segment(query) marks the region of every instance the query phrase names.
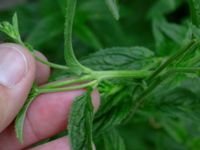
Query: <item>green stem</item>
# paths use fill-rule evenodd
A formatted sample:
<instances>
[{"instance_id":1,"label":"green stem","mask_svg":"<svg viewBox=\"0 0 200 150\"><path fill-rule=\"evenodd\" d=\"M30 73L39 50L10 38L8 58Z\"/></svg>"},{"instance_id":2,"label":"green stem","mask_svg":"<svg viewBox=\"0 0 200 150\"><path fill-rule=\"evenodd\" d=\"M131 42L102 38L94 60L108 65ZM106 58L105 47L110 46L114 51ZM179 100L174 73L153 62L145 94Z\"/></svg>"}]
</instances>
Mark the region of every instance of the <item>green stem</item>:
<instances>
[{"instance_id":1,"label":"green stem","mask_svg":"<svg viewBox=\"0 0 200 150\"><path fill-rule=\"evenodd\" d=\"M29 50L31 50L29 51L33 54L32 55L35 59L43 64L44 64L52 68L57 69L63 70L67 70L70 69L66 66L61 65L46 61L35 55L34 51L35 51L33 47L29 46L30 45L23 43L22 41L18 43L22 45L25 47Z\"/></svg>"},{"instance_id":2,"label":"green stem","mask_svg":"<svg viewBox=\"0 0 200 150\"><path fill-rule=\"evenodd\" d=\"M155 90L156 87L161 84L164 80L177 73L195 73L200 71L200 68L199 67L193 68L180 68L172 69L168 71L163 75L161 77L157 77L154 81L154 82L151 83L148 88L141 93L136 99L135 101L137 102L134 108L132 114L131 112L131 117L135 114L137 110L144 102L147 96L150 95L153 90Z\"/></svg>"},{"instance_id":3,"label":"green stem","mask_svg":"<svg viewBox=\"0 0 200 150\"><path fill-rule=\"evenodd\" d=\"M184 55L184 54L190 51L192 51L197 48L197 47L199 44L199 42L193 41L192 41L181 50L176 54L171 57L163 64L149 77L148 81L152 80L153 79L159 75L159 73L160 73L174 61L178 61L180 59L178 58Z\"/></svg>"},{"instance_id":4,"label":"green stem","mask_svg":"<svg viewBox=\"0 0 200 150\"><path fill-rule=\"evenodd\" d=\"M91 74L97 79L100 80L105 79L120 78L144 78L149 76L152 72L153 71L143 70L133 70L129 71L95 71Z\"/></svg>"},{"instance_id":5,"label":"green stem","mask_svg":"<svg viewBox=\"0 0 200 150\"><path fill-rule=\"evenodd\" d=\"M46 61L44 61L44 60L40 58L35 55L34 54L34 58L38 61L52 68L63 70L68 70L70 69L66 66L61 65L53 63Z\"/></svg>"},{"instance_id":6,"label":"green stem","mask_svg":"<svg viewBox=\"0 0 200 150\"><path fill-rule=\"evenodd\" d=\"M58 82L52 83L42 86L42 88L53 88L65 86L78 83L82 82L87 81L92 78L90 77L92 76L86 75L80 78L77 78L69 80Z\"/></svg>"},{"instance_id":7,"label":"green stem","mask_svg":"<svg viewBox=\"0 0 200 150\"><path fill-rule=\"evenodd\" d=\"M58 88L50 89L52 88L39 88L38 91L40 94L45 93L61 92L67 91L76 90L84 88L92 87L96 85L98 82L99 81L96 80L83 84L75 86L68 87Z\"/></svg>"},{"instance_id":8,"label":"green stem","mask_svg":"<svg viewBox=\"0 0 200 150\"><path fill-rule=\"evenodd\" d=\"M67 0L66 14L65 19L65 28L64 35L65 39L64 48L65 48L64 51L65 60L68 65L73 72L80 75L82 73L87 73L92 71L88 68L79 63L74 54L72 42L72 36L73 24L75 13L76 8L77 0Z\"/></svg>"}]
</instances>

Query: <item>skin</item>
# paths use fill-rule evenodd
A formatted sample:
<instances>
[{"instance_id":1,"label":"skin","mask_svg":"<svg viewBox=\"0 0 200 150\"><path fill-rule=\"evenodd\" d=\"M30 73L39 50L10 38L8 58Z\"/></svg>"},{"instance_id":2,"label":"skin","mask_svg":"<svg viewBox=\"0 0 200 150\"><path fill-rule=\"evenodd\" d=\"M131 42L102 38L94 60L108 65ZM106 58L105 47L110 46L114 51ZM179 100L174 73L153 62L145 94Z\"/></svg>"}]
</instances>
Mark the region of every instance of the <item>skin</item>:
<instances>
[{"instance_id":1,"label":"skin","mask_svg":"<svg viewBox=\"0 0 200 150\"><path fill-rule=\"evenodd\" d=\"M23 105L31 88L33 82L36 81L40 85L45 84L47 81L50 74L50 68L47 66L35 61L35 60L32 56L28 51L28 50L18 45L14 44L6 43L8 44L0 44L0 56L2 47L11 48L13 47L19 49L28 60L28 70L25 76L15 85L11 87L7 87L1 84L0 85L0 149L3 150L66 150L70 150L70 146L68 138L64 137L48 143L32 148L30 148L31 145L40 141L48 138L66 129L67 123L67 117L73 100L78 96L84 93L85 89L64 92L44 94L41 95L36 98L28 110L27 115L25 120L24 131L24 143L20 144L16 138L14 128L13 121L20 109ZM92 94L93 105L97 109L99 105L99 94L97 90L94 90ZM48 60L40 52L36 52L37 56L45 60Z\"/></svg>"}]
</instances>

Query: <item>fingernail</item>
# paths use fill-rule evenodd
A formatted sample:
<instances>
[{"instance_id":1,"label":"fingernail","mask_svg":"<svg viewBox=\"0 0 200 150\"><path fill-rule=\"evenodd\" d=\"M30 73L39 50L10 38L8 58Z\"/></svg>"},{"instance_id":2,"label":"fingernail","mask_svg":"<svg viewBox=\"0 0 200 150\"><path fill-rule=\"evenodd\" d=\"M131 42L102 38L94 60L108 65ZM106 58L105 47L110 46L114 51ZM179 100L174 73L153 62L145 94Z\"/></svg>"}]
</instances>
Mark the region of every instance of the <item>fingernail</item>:
<instances>
[{"instance_id":1,"label":"fingernail","mask_svg":"<svg viewBox=\"0 0 200 150\"><path fill-rule=\"evenodd\" d=\"M25 76L28 70L28 66L26 57L24 55L20 50L13 46L6 46L2 45L4 46L0 46L0 84L1 84L8 87L12 87L21 81Z\"/></svg>"}]
</instances>

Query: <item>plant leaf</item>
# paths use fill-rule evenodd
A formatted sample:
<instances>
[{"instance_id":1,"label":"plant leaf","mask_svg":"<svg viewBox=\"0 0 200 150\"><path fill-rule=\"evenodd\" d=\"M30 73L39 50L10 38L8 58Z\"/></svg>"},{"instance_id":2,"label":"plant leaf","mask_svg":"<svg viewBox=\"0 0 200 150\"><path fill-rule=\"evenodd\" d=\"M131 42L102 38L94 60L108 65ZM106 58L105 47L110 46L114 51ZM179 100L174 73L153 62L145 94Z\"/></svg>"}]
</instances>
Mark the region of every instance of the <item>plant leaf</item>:
<instances>
[{"instance_id":1,"label":"plant leaf","mask_svg":"<svg viewBox=\"0 0 200 150\"><path fill-rule=\"evenodd\" d=\"M25 116L26 118L26 113L30 105L33 101L37 95L37 93L35 91L36 85L34 84L30 93L24 105L21 109L16 118L15 123L15 127L16 135L18 139L22 144L23 142L23 131Z\"/></svg>"},{"instance_id":2,"label":"plant leaf","mask_svg":"<svg viewBox=\"0 0 200 150\"><path fill-rule=\"evenodd\" d=\"M83 95L76 98L76 99L73 103L71 108L68 126L70 140L71 142L71 146L73 150L92 150L92 132L93 114L93 108L91 100L91 95L90 97L91 92L88 92Z\"/></svg>"},{"instance_id":3,"label":"plant leaf","mask_svg":"<svg viewBox=\"0 0 200 150\"><path fill-rule=\"evenodd\" d=\"M117 5L117 1L115 0L105 0L105 2L110 11L115 19L118 20L119 20L120 15L119 14L118 6Z\"/></svg>"},{"instance_id":4,"label":"plant leaf","mask_svg":"<svg viewBox=\"0 0 200 150\"><path fill-rule=\"evenodd\" d=\"M133 106L131 101L128 101L131 99L123 99L123 103L122 101L116 106L110 108L110 110L105 113L104 113L101 115L97 115L97 117L95 117L94 124L94 128L93 132L95 133L95 138L96 138L101 134L104 132L109 131L107 130L111 129L116 126L121 124L126 118L129 114ZM100 114L102 113L100 112L99 112ZM99 111L101 111L100 109Z\"/></svg>"},{"instance_id":5,"label":"plant leaf","mask_svg":"<svg viewBox=\"0 0 200 150\"><path fill-rule=\"evenodd\" d=\"M154 58L154 53L148 49L143 47L114 47L116 48L111 48L103 49L97 52L90 55L81 61L84 65L88 66L93 69L98 70L123 70L134 69L136 70L141 69L145 69L150 68L155 65L156 61Z\"/></svg>"},{"instance_id":6,"label":"plant leaf","mask_svg":"<svg viewBox=\"0 0 200 150\"><path fill-rule=\"evenodd\" d=\"M0 23L0 31L4 33L16 42L21 44L22 43L21 38L19 31L18 24L17 14L15 13L13 16L12 20L12 24L8 23L10 22L5 21Z\"/></svg>"}]
</instances>

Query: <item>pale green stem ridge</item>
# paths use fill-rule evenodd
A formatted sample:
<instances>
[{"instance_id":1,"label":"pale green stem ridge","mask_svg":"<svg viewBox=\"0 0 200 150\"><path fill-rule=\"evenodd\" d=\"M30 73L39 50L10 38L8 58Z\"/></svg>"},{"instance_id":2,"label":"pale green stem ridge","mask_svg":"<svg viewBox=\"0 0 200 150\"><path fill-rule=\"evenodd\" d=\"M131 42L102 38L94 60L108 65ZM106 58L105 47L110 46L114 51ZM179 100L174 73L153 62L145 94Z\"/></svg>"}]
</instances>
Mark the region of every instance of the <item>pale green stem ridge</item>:
<instances>
[{"instance_id":1,"label":"pale green stem ridge","mask_svg":"<svg viewBox=\"0 0 200 150\"><path fill-rule=\"evenodd\" d=\"M68 87L58 88L52 88L54 89L48 88L39 88L38 91L40 94L45 93L61 92L67 91L76 90L84 88L92 87L96 85L97 83L98 85L98 81L96 80L83 84L75 86Z\"/></svg>"},{"instance_id":2,"label":"pale green stem ridge","mask_svg":"<svg viewBox=\"0 0 200 150\"><path fill-rule=\"evenodd\" d=\"M101 80L104 79L120 78L138 78L136 79L148 77L152 72L153 71L143 70L132 70L128 71L124 70L125 71L97 71L93 72L93 76L97 79Z\"/></svg>"},{"instance_id":3,"label":"pale green stem ridge","mask_svg":"<svg viewBox=\"0 0 200 150\"><path fill-rule=\"evenodd\" d=\"M87 75L86 75L82 77L69 80L69 79L65 81L52 83L42 86L42 88L53 88L65 86L73 84L78 83L92 79L91 78L91 76Z\"/></svg>"}]
</instances>

